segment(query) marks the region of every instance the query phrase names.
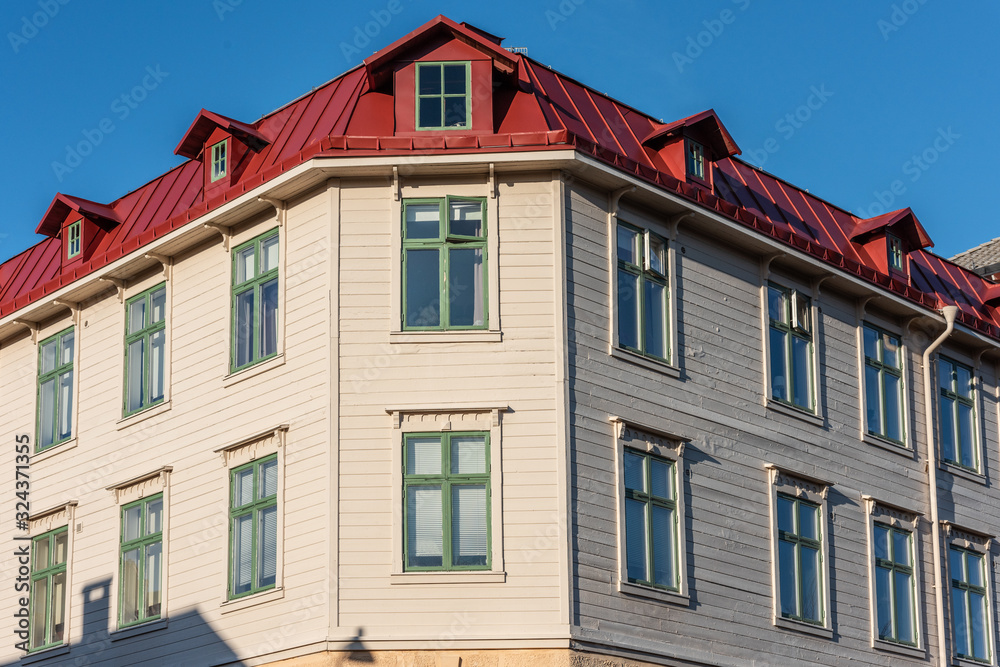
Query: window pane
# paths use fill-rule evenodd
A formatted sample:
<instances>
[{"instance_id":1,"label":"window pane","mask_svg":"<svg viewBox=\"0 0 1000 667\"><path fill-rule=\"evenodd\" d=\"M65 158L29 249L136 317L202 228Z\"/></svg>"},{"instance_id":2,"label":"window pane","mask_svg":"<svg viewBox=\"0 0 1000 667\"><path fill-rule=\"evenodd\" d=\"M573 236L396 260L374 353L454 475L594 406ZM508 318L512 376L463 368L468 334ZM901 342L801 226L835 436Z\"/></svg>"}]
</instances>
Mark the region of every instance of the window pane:
<instances>
[{"instance_id":1,"label":"window pane","mask_svg":"<svg viewBox=\"0 0 1000 667\"><path fill-rule=\"evenodd\" d=\"M237 367L250 363L253 358L254 338L254 311L255 301L253 288L237 295L236 302L235 325L236 363Z\"/></svg>"},{"instance_id":2,"label":"window pane","mask_svg":"<svg viewBox=\"0 0 1000 667\"><path fill-rule=\"evenodd\" d=\"M444 125L447 127L464 127L467 119L467 102L465 96L461 97L446 97L444 101Z\"/></svg>"},{"instance_id":3,"label":"window pane","mask_svg":"<svg viewBox=\"0 0 1000 667\"><path fill-rule=\"evenodd\" d=\"M888 528L878 524L877 523L874 527L873 539L874 541L874 553L876 558L886 560L890 560L889 536L890 532Z\"/></svg>"},{"instance_id":4,"label":"window pane","mask_svg":"<svg viewBox=\"0 0 1000 667\"><path fill-rule=\"evenodd\" d=\"M452 557L454 566L485 566L487 562L487 528L486 489L485 485L452 486Z\"/></svg>"},{"instance_id":5,"label":"window pane","mask_svg":"<svg viewBox=\"0 0 1000 667\"><path fill-rule=\"evenodd\" d=\"M799 503L799 529L798 534L803 537L815 540L819 540L819 535L817 523L819 508L803 503Z\"/></svg>"},{"instance_id":6,"label":"window pane","mask_svg":"<svg viewBox=\"0 0 1000 667\"><path fill-rule=\"evenodd\" d=\"M449 301L449 326L482 326L484 321L483 256L482 248L450 249L449 256L448 297Z\"/></svg>"},{"instance_id":7,"label":"window pane","mask_svg":"<svg viewBox=\"0 0 1000 667\"><path fill-rule=\"evenodd\" d=\"M135 333L141 330L145 327L145 317L146 305L145 298L141 298L129 303L128 312L128 334Z\"/></svg>"},{"instance_id":8,"label":"window pane","mask_svg":"<svg viewBox=\"0 0 1000 667\"><path fill-rule=\"evenodd\" d=\"M258 539L259 560L257 565L258 571L258 587L274 586L276 579L277 545L277 507L272 506L260 510L259 514Z\"/></svg>"},{"instance_id":9,"label":"window pane","mask_svg":"<svg viewBox=\"0 0 1000 667\"><path fill-rule=\"evenodd\" d=\"M905 642L914 642L913 620L912 579L911 575L897 571L895 575L895 593L896 599L895 603L897 634L897 640Z\"/></svg>"},{"instance_id":10,"label":"window pane","mask_svg":"<svg viewBox=\"0 0 1000 667\"><path fill-rule=\"evenodd\" d=\"M885 402L886 437L894 440L901 441L903 436L902 427L901 386L901 380L897 377L886 372L883 377Z\"/></svg>"},{"instance_id":11,"label":"window pane","mask_svg":"<svg viewBox=\"0 0 1000 667\"><path fill-rule=\"evenodd\" d=\"M251 590L252 544L252 514L249 513L235 518L233 522L233 560L232 564L233 572L233 594L245 593Z\"/></svg>"},{"instance_id":12,"label":"window pane","mask_svg":"<svg viewBox=\"0 0 1000 667\"><path fill-rule=\"evenodd\" d=\"M892 611L893 603L891 593L891 586L890 581L891 571L877 566L875 573L878 636L881 638L893 638L892 615Z\"/></svg>"},{"instance_id":13,"label":"window pane","mask_svg":"<svg viewBox=\"0 0 1000 667\"><path fill-rule=\"evenodd\" d=\"M64 365L73 362L75 333L72 331L62 336L61 341L60 365Z\"/></svg>"},{"instance_id":14,"label":"window pane","mask_svg":"<svg viewBox=\"0 0 1000 667\"><path fill-rule=\"evenodd\" d=\"M962 590L952 587L952 611L954 627L955 649L956 653L962 655L970 655L968 636L969 631L968 616L965 593Z\"/></svg>"},{"instance_id":15,"label":"window pane","mask_svg":"<svg viewBox=\"0 0 1000 667\"><path fill-rule=\"evenodd\" d=\"M165 319L165 302L166 292L165 288L160 288L151 294L150 298L151 302L151 308L150 323L159 323Z\"/></svg>"},{"instance_id":16,"label":"window pane","mask_svg":"<svg viewBox=\"0 0 1000 667\"><path fill-rule=\"evenodd\" d=\"M966 579L964 564L964 552L956 549L951 549L949 553L949 563L950 575L953 580L965 581Z\"/></svg>"},{"instance_id":17,"label":"window pane","mask_svg":"<svg viewBox=\"0 0 1000 667\"><path fill-rule=\"evenodd\" d=\"M441 93L441 65L421 65L418 69L419 74L418 91L420 95L432 95Z\"/></svg>"},{"instance_id":18,"label":"window pane","mask_svg":"<svg viewBox=\"0 0 1000 667\"><path fill-rule=\"evenodd\" d=\"M277 353L277 327L278 305L278 282L276 278L261 285L261 297L263 309L261 327L261 344L260 357L266 357Z\"/></svg>"},{"instance_id":19,"label":"window pane","mask_svg":"<svg viewBox=\"0 0 1000 667\"><path fill-rule=\"evenodd\" d=\"M984 660L988 658L988 649L986 612L984 596L976 593L970 593L970 611L971 617L970 621L972 644L972 656L978 659Z\"/></svg>"},{"instance_id":20,"label":"window pane","mask_svg":"<svg viewBox=\"0 0 1000 667\"><path fill-rule=\"evenodd\" d=\"M639 265L639 258L637 246L638 238L638 232L627 227L619 225L617 229L617 254L619 261L626 262L635 265Z\"/></svg>"},{"instance_id":21,"label":"window pane","mask_svg":"<svg viewBox=\"0 0 1000 667\"><path fill-rule=\"evenodd\" d=\"M406 323L410 326L440 326L440 287L441 275L438 250L411 250L405 250L406 280L405 298L406 302Z\"/></svg>"},{"instance_id":22,"label":"window pane","mask_svg":"<svg viewBox=\"0 0 1000 667\"><path fill-rule=\"evenodd\" d=\"M412 437L406 439L407 458L406 469L406 475L442 475L442 446L440 437Z\"/></svg>"},{"instance_id":23,"label":"window pane","mask_svg":"<svg viewBox=\"0 0 1000 667\"><path fill-rule=\"evenodd\" d=\"M970 371L967 367L958 366L956 370L956 392L961 396L968 398L972 396L972 376Z\"/></svg>"},{"instance_id":24,"label":"window pane","mask_svg":"<svg viewBox=\"0 0 1000 667\"><path fill-rule=\"evenodd\" d=\"M811 375L810 342L796 336L792 336L792 364L794 375L794 389L793 404L812 410L812 390Z\"/></svg>"},{"instance_id":25,"label":"window pane","mask_svg":"<svg viewBox=\"0 0 1000 667\"><path fill-rule=\"evenodd\" d=\"M434 97L422 98L419 101L419 127L442 127L442 115L441 102L440 98Z\"/></svg>"},{"instance_id":26,"label":"window pane","mask_svg":"<svg viewBox=\"0 0 1000 667\"><path fill-rule=\"evenodd\" d=\"M647 556L647 546L646 541L647 535L645 510L646 506L644 502L626 498L625 504L626 518L626 544L627 576L630 580L649 581L646 564Z\"/></svg>"},{"instance_id":27,"label":"window pane","mask_svg":"<svg viewBox=\"0 0 1000 667\"><path fill-rule=\"evenodd\" d=\"M646 491L644 465L645 457L626 451L624 457L624 477L626 489L630 489L642 492Z\"/></svg>"},{"instance_id":28,"label":"window pane","mask_svg":"<svg viewBox=\"0 0 1000 667\"><path fill-rule=\"evenodd\" d=\"M653 583L672 587L676 586L676 580L674 562L675 555L674 520L674 513L670 509L654 505L652 509L652 530L654 569Z\"/></svg>"},{"instance_id":29,"label":"window pane","mask_svg":"<svg viewBox=\"0 0 1000 667\"><path fill-rule=\"evenodd\" d=\"M649 459L651 482L651 491L652 495L662 498L667 498L672 500L674 498L672 485L673 479L673 465L663 461L655 459Z\"/></svg>"},{"instance_id":30,"label":"window pane","mask_svg":"<svg viewBox=\"0 0 1000 667\"><path fill-rule=\"evenodd\" d=\"M954 401L943 396L939 398L940 412L940 434L942 449L942 455L945 461L956 461L955 442Z\"/></svg>"},{"instance_id":31,"label":"window pane","mask_svg":"<svg viewBox=\"0 0 1000 667\"><path fill-rule=\"evenodd\" d=\"M486 474L486 441L484 436L453 436L451 440L451 474Z\"/></svg>"},{"instance_id":32,"label":"window pane","mask_svg":"<svg viewBox=\"0 0 1000 667\"><path fill-rule=\"evenodd\" d=\"M880 400L881 396L880 387L880 372L875 368L871 366L865 366L865 392L867 427L869 432L885 435L883 431Z\"/></svg>"},{"instance_id":33,"label":"window pane","mask_svg":"<svg viewBox=\"0 0 1000 667\"><path fill-rule=\"evenodd\" d=\"M278 467L277 460L274 459L264 463L260 467L259 474L260 486L258 498L266 498L277 494Z\"/></svg>"},{"instance_id":34,"label":"window pane","mask_svg":"<svg viewBox=\"0 0 1000 667\"><path fill-rule=\"evenodd\" d=\"M639 307L638 290L639 280L638 276L620 269L618 273L618 322L619 344L624 347L639 349Z\"/></svg>"},{"instance_id":35,"label":"window pane","mask_svg":"<svg viewBox=\"0 0 1000 667\"><path fill-rule=\"evenodd\" d=\"M41 374L45 374L54 370L56 366L57 350L57 341L54 340L42 345L40 357L41 357Z\"/></svg>"},{"instance_id":36,"label":"window pane","mask_svg":"<svg viewBox=\"0 0 1000 667\"><path fill-rule=\"evenodd\" d=\"M651 235L649 237L649 268L654 271L662 275L666 275L665 243L660 239Z\"/></svg>"},{"instance_id":37,"label":"window pane","mask_svg":"<svg viewBox=\"0 0 1000 667\"><path fill-rule=\"evenodd\" d=\"M53 557L52 564L55 565L65 563L67 560L68 534L67 530L55 535L53 540L54 544Z\"/></svg>"},{"instance_id":38,"label":"window pane","mask_svg":"<svg viewBox=\"0 0 1000 667\"><path fill-rule=\"evenodd\" d=\"M162 514L163 502L161 498L150 502L146 506L146 535L152 535L162 531Z\"/></svg>"},{"instance_id":39,"label":"window pane","mask_svg":"<svg viewBox=\"0 0 1000 667\"><path fill-rule=\"evenodd\" d=\"M482 220L482 204L478 202L452 201L450 205L450 234L459 236L482 237L483 233Z\"/></svg>"},{"instance_id":40,"label":"window pane","mask_svg":"<svg viewBox=\"0 0 1000 667\"><path fill-rule=\"evenodd\" d=\"M50 565L51 547L51 537L33 541L34 555L34 570L47 569Z\"/></svg>"},{"instance_id":41,"label":"window pane","mask_svg":"<svg viewBox=\"0 0 1000 667\"><path fill-rule=\"evenodd\" d=\"M974 448L973 414L972 407L961 403L958 405L959 419L959 430L961 454L960 462L964 466L971 468L976 468L976 458Z\"/></svg>"},{"instance_id":42,"label":"window pane","mask_svg":"<svg viewBox=\"0 0 1000 667\"><path fill-rule=\"evenodd\" d=\"M237 253L236 266L236 285L241 284L256 277L254 259L255 253L254 246L250 245Z\"/></svg>"},{"instance_id":43,"label":"window pane","mask_svg":"<svg viewBox=\"0 0 1000 667\"><path fill-rule=\"evenodd\" d=\"M278 264L279 238L276 234L275 236L269 238L261 243L261 274L277 268Z\"/></svg>"},{"instance_id":44,"label":"window pane","mask_svg":"<svg viewBox=\"0 0 1000 667\"><path fill-rule=\"evenodd\" d=\"M442 494L440 486L424 485L426 486L408 486L406 504L407 518L407 555L408 565L422 567L440 567L443 563L443 531Z\"/></svg>"},{"instance_id":45,"label":"window pane","mask_svg":"<svg viewBox=\"0 0 1000 667\"><path fill-rule=\"evenodd\" d=\"M866 357L875 360L879 360L878 350L879 332L866 326L863 329L863 335L864 353Z\"/></svg>"},{"instance_id":46,"label":"window pane","mask_svg":"<svg viewBox=\"0 0 1000 667\"><path fill-rule=\"evenodd\" d=\"M122 562L121 601L122 605L121 622L125 624L135 622L139 617L139 596L140 584L139 579L140 549L132 549L122 554Z\"/></svg>"},{"instance_id":47,"label":"window pane","mask_svg":"<svg viewBox=\"0 0 1000 667\"><path fill-rule=\"evenodd\" d=\"M893 536L893 561L908 568L911 564L910 551L910 534L902 531L894 531Z\"/></svg>"},{"instance_id":48,"label":"window pane","mask_svg":"<svg viewBox=\"0 0 1000 667\"><path fill-rule=\"evenodd\" d=\"M666 339L667 333L666 316L666 287L647 279L644 283L644 308L645 314L644 351L648 354L662 358L666 357L667 344Z\"/></svg>"},{"instance_id":49,"label":"window pane","mask_svg":"<svg viewBox=\"0 0 1000 667\"><path fill-rule=\"evenodd\" d=\"M799 616L797 597L798 588L795 544L781 540L779 544L779 567L781 610L782 615Z\"/></svg>"},{"instance_id":50,"label":"window pane","mask_svg":"<svg viewBox=\"0 0 1000 667\"><path fill-rule=\"evenodd\" d=\"M130 412L141 408L144 404L143 378L144 368L143 362L145 341L143 337L129 343L128 350L128 364L127 411Z\"/></svg>"},{"instance_id":51,"label":"window pane","mask_svg":"<svg viewBox=\"0 0 1000 667\"><path fill-rule=\"evenodd\" d=\"M821 580L819 554L818 550L803 545L800 550L802 573L802 606L801 617L817 621L822 621L822 611L820 586Z\"/></svg>"},{"instance_id":52,"label":"window pane","mask_svg":"<svg viewBox=\"0 0 1000 667\"><path fill-rule=\"evenodd\" d=\"M797 328L807 331L811 331L811 321L810 300L796 291L794 300L795 306L795 324Z\"/></svg>"},{"instance_id":53,"label":"window pane","mask_svg":"<svg viewBox=\"0 0 1000 667\"><path fill-rule=\"evenodd\" d=\"M983 559L976 555L969 553L965 553L967 582L972 586L984 587L984 579L982 570L983 564Z\"/></svg>"},{"instance_id":54,"label":"window pane","mask_svg":"<svg viewBox=\"0 0 1000 667\"><path fill-rule=\"evenodd\" d=\"M777 500L777 505L778 525L779 531L790 533L796 533L795 524L795 505L794 501L784 497L779 496Z\"/></svg>"},{"instance_id":55,"label":"window pane","mask_svg":"<svg viewBox=\"0 0 1000 667\"><path fill-rule=\"evenodd\" d=\"M953 366L950 362L943 360L939 360L938 367L939 388L950 391L952 388L953 377L952 379Z\"/></svg>"},{"instance_id":56,"label":"window pane","mask_svg":"<svg viewBox=\"0 0 1000 667\"><path fill-rule=\"evenodd\" d=\"M789 387L787 386L786 355L785 341L788 334L778 329L772 327L769 332L770 344L770 367L772 390L772 397L782 400L789 400Z\"/></svg>"},{"instance_id":57,"label":"window pane","mask_svg":"<svg viewBox=\"0 0 1000 667\"><path fill-rule=\"evenodd\" d=\"M240 507L252 503L254 499L253 476L253 467L248 467L236 473L234 477L234 499L235 507Z\"/></svg>"},{"instance_id":58,"label":"window pane","mask_svg":"<svg viewBox=\"0 0 1000 667\"><path fill-rule=\"evenodd\" d=\"M405 206L406 221L404 233L407 239L435 239L440 237L440 208L438 204L409 204Z\"/></svg>"},{"instance_id":59,"label":"window pane","mask_svg":"<svg viewBox=\"0 0 1000 667\"><path fill-rule=\"evenodd\" d=\"M901 368L899 352L900 343L899 339L888 334L883 334L882 338L883 346L883 363L894 368Z\"/></svg>"},{"instance_id":60,"label":"window pane","mask_svg":"<svg viewBox=\"0 0 1000 667\"><path fill-rule=\"evenodd\" d=\"M72 413L73 404L72 401L72 394L73 372L69 371L60 375L59 380L58 431L60 440L71 436Z\"/></svg>"},{"instance_id":61,"label":"window pane","mask_svg":"<svg viewBox=\"0 0 1000 667\"><path fill-rule=\"evenodd\" d=\"M156 542L149 545L146 549L144 592L145 617L151 617L160 615L161 592L162 542Z\"/></svg>"},{"instance_id":62,"label":"window pane","mask_svg":"<svg viewBox=\"0 0 1000 667\"><path fill-rule=\"evenodd\" d=\"M124 512L123 541L129 542L138 538L141 536L141 523L142 509L141 504L137 504L126 509Z\"/></svg>"},{"instance_id":63,"label":"window pane","mask_svg":"<svg viewBox=\"0 0 1000 667\"><path fill-rule=\"evenodd\" d=\"M32 582L30 603L31 611L31 647L35 648L47 644L46 629L46 611L48 596L48 578L42 578Z\"/></svg>"},{"instance_id":64,"label":"window pane","mask_svg":"<svg viewBox=\"0 0 1000 667\"><path fill-rule=\"evenodd\" d=\"M51 622L51 634L50 641L53 643L62 643L65 639L65 609L66 587L66 572L61 572L52 576Z\"/></svg>"},{"instance_id":65,"label":"window pane","mask_svg":"<svg viewBox=\"0 0 1000 667\"><path fill-rule=\"evenodd\" d=\"M150 378L149 399L150 403L162 400L164 396L165 349L165 332L161 330L150 336Z\"/></svg>"},{"instance_id":66,"label":"window pane","mask_svg":"<svg viewBox=\"0 0 1000 667\"><path fill-rule=\"evenodd\" d=\"M449 64L444 66L444 94L466 94L466 89L467 77L466 75L467 69L465 64Z\"/></svg>"},{"instance_id":67,"label":"window pane","mask_svg":"<svg viewBox=\"0 0 1000 667\"><path fill-rule=\"evenodd\" d=\"M48 380L42 384L39 390L39 426L38 443L40 448L44 448L54 443L55 439L54 435L55 417L55 380Z\"/></svg>"},{"instance_id":68,"label":"window pane","mask_svg":"<svg viewBox=\"0 0 1000 667\"><path fill-rule=\"evenodd\" d=\"M768 286L768 304L769 318L774 321L784 323L788 323L788 317L786 303L786 293L774 287Z\"/></svg>"}]
</instances>

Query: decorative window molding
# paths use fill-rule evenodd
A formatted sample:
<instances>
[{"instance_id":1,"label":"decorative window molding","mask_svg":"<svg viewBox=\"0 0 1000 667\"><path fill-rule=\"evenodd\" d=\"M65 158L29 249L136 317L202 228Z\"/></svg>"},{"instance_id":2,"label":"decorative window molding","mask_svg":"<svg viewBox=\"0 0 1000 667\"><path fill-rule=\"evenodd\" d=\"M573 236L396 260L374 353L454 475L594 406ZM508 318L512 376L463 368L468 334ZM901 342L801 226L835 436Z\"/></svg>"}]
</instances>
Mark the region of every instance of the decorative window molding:
<instances>
[{"instance_id":1,"label":"decorative window molding","mask_svg":"<svg viewBox=\"0 0 1000 667\"><path fill-rule=\"evenodd\" d=\"M287 433L290 428L288 424L282 424L213 450L213 453L221 454L223 466L229 468L241 465L258 458L277 453L284 448Z\"/></svg>"},{"instance_id":2,"label":"decorative window molding","mask_svg":"<svg viewBox=\"0 0 1000 667\"><path fill-rule=\"evenodd\" d=\"M73 530L77 501L73 500L36 513L29 517L28 528L32 542L32 572L29 593L31 617L35 619L34 608L40 597L45 600L44 626L43 635L39 638L35 625L30 629L29 654L46 652L70 644L72 623L71 604L74 530ZM43 565L39 559L44 555L37 542L47 539L48 543L45 555L46 561ZM60 596L59 607L53 608L54 596ZM53 584L62 585L61 597ZM36 590L36 580L45 579L46 584L39 584ZM52 579L59 575L63 575L61 583ZM61 563L54 562L53 556L58 556ZM61 620L60 624L54 624L53 620ZM64 548L65 554L58 554Z\"/></svg>"},{"instance_id":3,"label":"decorative window molding","mask_svg":"<svg viewBox=\"0 0 1000 667\"><path fill-rule=\"evenodd\" d=\"M950 582L951 600L950 612L954 664L966 667L997 664L994 642L995 614L993 607L993 565L990 552L995 537L968 528L960 527L946 520L941 522L945 534L948 550L948 574Z\"/></svg>"},{"instance_id":4,"label":"decorative window molding","mask_svg":"<svg viewBox=\"0 0 1000 667\"><path fill-rule=\"evenodd\" d=\"M829 544L827 499L830 483L768 463L764 465L768 474L771 527L771 557L774 625L826 638L833 638L830 609ZM820 581L810 581L807 576L814 571ZM793 565L787 567L781 562L794 558ZM805 569L802 564L809 562L813 569Z\"/></svg>"},{"instance_id":5,"label":"decorative window molding","mask_svg":"<svg viewBox=\"0 0 1000 667\"><path fill-rule=\"evenodd\" d=\"M146 496L162 493L167 494L169 487L169 480L173 467L168 465L107 487L106 488L112 495L117 505L127 504Z\"/></svg>"}]
</instances>

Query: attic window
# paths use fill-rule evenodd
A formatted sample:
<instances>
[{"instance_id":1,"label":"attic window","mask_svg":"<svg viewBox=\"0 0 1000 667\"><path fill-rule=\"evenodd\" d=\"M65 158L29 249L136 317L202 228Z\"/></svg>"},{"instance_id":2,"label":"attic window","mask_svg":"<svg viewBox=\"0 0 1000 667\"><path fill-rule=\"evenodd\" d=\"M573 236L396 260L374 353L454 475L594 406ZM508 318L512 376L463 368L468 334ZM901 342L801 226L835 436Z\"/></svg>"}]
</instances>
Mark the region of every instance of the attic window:
<instances>
[{"instance_id":1,"label":"attic window","mask_svg":"<svg viewBox=\"0 0 1000 667\"><path fill-rule=\"evenodd\" d=\"M434 63L417 63L416 87L417 113L416 125L418 130L467 129L471 127L470 81L471 73L470 62L436 62Z\"/></svg>"},{"instance_id":2,"label":"attic window","mask_svg":"<svg viewBox=\"0 0 1000 667\"><path fill-rule=\"evenodd\" d=\"M690 139L686 139L686 167L688 176L700 180L705 180L704 149L702 145Z\"/></svg>"},{"instance_id":3,"label":"attic window","mask_svg":"<svg viewBox=\"0 0 1000 667\"><path fill-rule=\"evenodd\" d=\"M79 255L81 251L82 227L82 219L70 224L67 228L67 239L66 243L67 253L67 259L71 259Z\"/></svg>"},{"instance_id":4,"label":"attic window","mask_svg":"<svg viewBox=\"0 0 1000 667\"><path fill-rule=\"evenodd\" d=\"M887 234L888 262L890 270L904 272L902 241L897 237Z\"/></svg>"},{"instance_id":5,"label":"attic window","mask_svg":"<svg viewBox=\"0 0 1000 667\"><path fill-rule=\"evenodd\" d=\"M227 141L224 140L215 144L211 147L212 171L211 181L214 182L224 177L227 172Z\"/></svg>"}]
</instances>

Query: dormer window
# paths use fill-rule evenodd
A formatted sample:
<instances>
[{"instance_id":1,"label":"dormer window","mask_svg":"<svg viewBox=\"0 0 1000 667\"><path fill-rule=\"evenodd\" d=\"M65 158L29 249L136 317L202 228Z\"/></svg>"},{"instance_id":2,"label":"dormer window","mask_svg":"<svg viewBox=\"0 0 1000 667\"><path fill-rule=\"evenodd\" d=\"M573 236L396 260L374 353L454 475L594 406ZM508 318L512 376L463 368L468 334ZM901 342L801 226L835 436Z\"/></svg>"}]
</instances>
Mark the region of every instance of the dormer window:
<instances>
[{"instance_id":1,"label":"dormer window","mask_svg":"<svg viewBox=\"0 0 1000 667\"><path fill-rule=\"evenodd\" d=\"M211 148L211 181L214 182L224 177L227 172L227 141L223 140L215 144Z\"/></svg>"},{"instance_id":2,"label":"dormer window","mask_svg":"<svg viewBox=\"0 0 1000 667\"><path fill-rule=\"evenodd\" d=\"M686 164L687 173L689 177L704 181L705 180L705 168L704 147L700 144L690 139L686 139Z\"/></svg>"},{"instance_id":3,"label":"dormer window","mask_svg":"<svg viewBox=\"0 0 1000 667\"><path fill-rule=\"evenodd\" d=\"M82 219L70 224L67 228L67 238L66 242L67 254L67 259L72 259L76 257L80 254L82 246Z\"/></svg>"},{"instance_id":4,"label":"dormer window","mask_svg":"<svg viewBox=\"0 0 1000 667\"><path fill-rule=\"evenodd\" d=\"M470 100L471 78L469 62L435 62L431 63L417 63L416 89L416 124L418 130L436 130L467 129L471 127L471 107Z\"/></svg>"},{"instance_id":5,"label":"dormer window","mask_svg":"<svg viewBox=\"0 0 1000 667\"><path fill-rule=\"evenodd\" d=\"M888 254L888 263L890 270L901 272L905 272L904 265L904 254L901 240L897 237L888 234L886 235Z\"/></svg>"}]
</instances>

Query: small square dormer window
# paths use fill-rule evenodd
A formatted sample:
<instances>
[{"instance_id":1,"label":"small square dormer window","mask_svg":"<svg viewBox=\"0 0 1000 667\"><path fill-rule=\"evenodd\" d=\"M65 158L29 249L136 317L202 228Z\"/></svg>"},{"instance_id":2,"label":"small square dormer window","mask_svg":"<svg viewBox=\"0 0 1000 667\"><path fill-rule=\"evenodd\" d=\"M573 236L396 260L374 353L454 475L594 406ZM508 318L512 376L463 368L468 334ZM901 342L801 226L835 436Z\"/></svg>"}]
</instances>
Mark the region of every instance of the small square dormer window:
<instances>
[{"instance_id":1,"label":"small square dormer window","mask_svg":"<svg viewBox=\"0 0 1000 667\"><path fill-rule=\"evenodd\" d=\"M704 147L700 144L687 138L686 143L686 167L688 176L703 181L705 180L705 166Z\"/></svg>"},{"instance_id":2,"label":"small square dormer window","mask_svg":"<svg viewBox=\"0 0 1000 667\"><path fill-rule=\"evenodd\" d=\"M416 126L418 130L433 130L466 129L471 127L470 79L471 69L469 62L435 62L433 63L417 63L416 89Z\"/></svg>"},{"instance_id":3,"label":"small square dormer window","mask_svg":"<svg viewBox=\"0 0 1000 667\"><path fill-rule=\"evenodd\" d=\"M214 182L224 177L227 172L227 141L223 140L215 144L211 148L211 166L212 172L211 181Z\"/></svg>"},{"instance_id":4,"label":"small square dormer window","mask_svg":"<svg viewBox=\"0 0 1000 667\"><path fill-rule=\"evenodd\" d=\"M904 272L904 254L901 240L897 237L887 234L888 262L889 268L895 271Z\"/></svg>"},{"instance_id":5,"label":"small square dormer window","mask_svg":"<svg viewBox=\"0 0 1000 667\"><path fill-rule=\"evenodd\" d=\"M70 224L67 228L67 238L66 243L67 255L67 259L72 259L76 257L80 254L82 246L82 219Z\"/></svg>"}]
</instances>

